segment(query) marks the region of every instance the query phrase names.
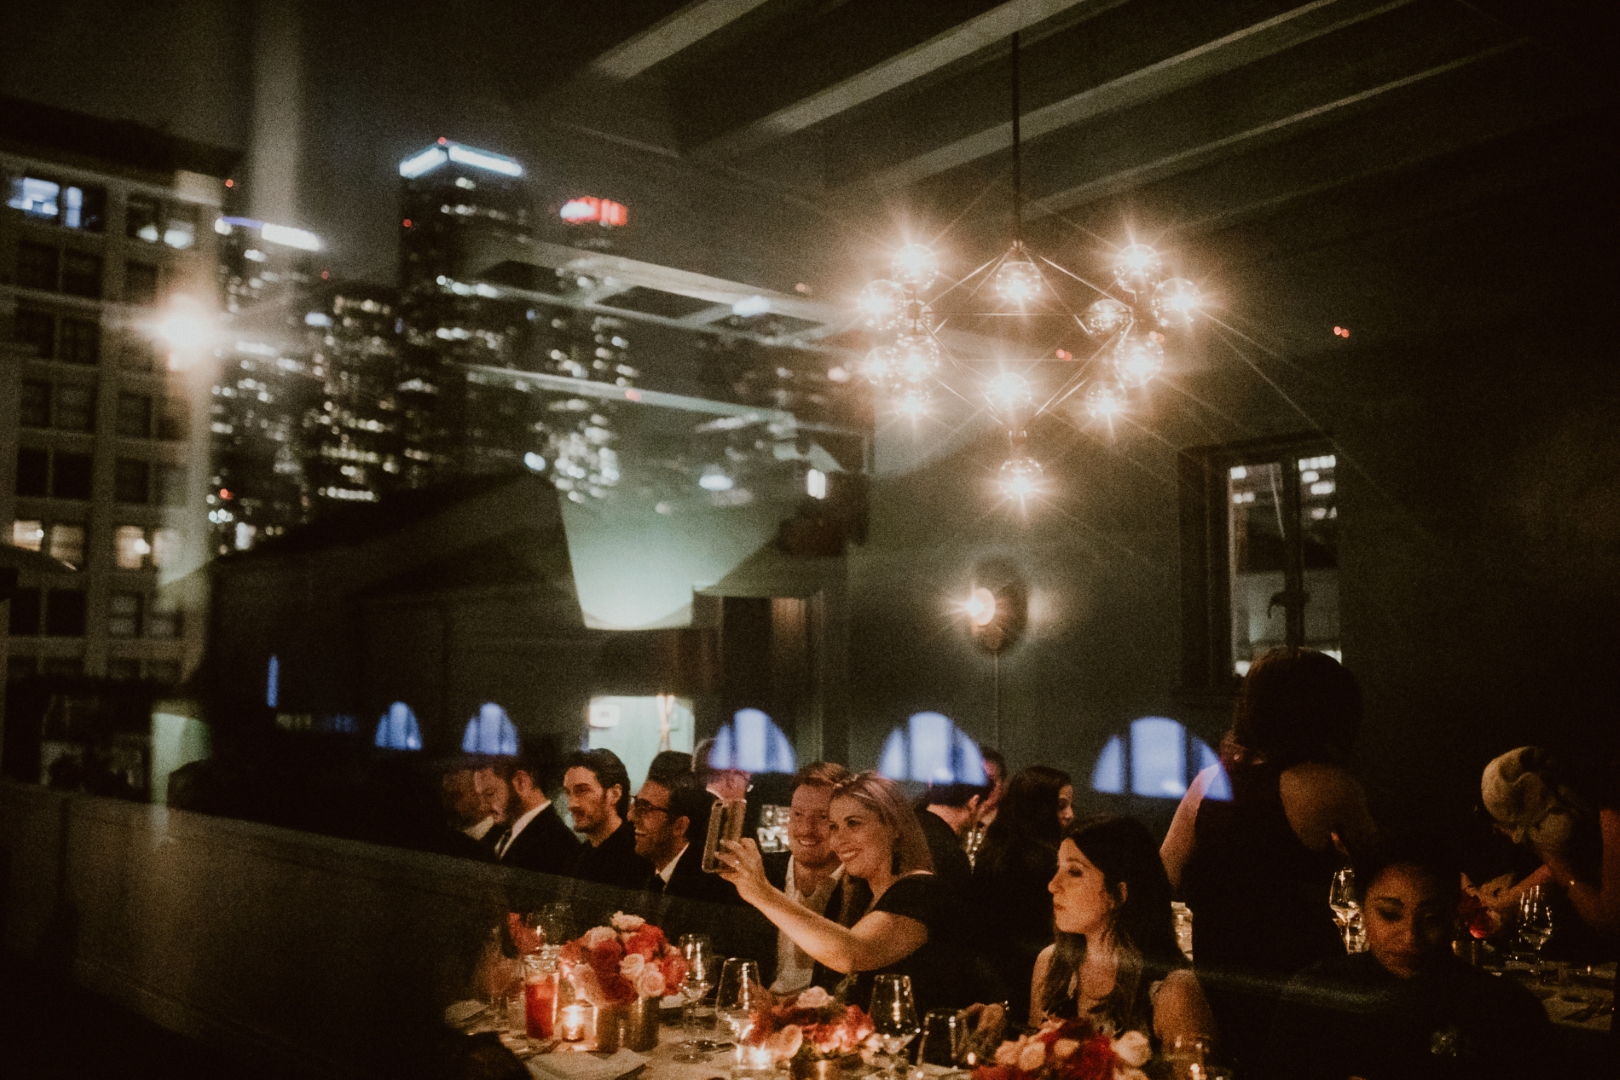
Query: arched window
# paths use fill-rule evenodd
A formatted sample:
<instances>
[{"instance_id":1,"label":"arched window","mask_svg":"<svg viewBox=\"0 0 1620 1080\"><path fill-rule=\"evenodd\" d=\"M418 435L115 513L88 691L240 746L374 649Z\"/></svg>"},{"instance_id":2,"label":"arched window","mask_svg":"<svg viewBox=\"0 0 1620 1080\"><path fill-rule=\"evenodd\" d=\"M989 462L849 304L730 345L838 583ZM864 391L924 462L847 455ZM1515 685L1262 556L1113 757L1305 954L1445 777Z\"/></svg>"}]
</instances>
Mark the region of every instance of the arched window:
<instances>
[{"instance_id":1,"label":"arched window","mask_svg":"<svg viewBox=\"0 0 1620 1080\"><path fill-rule=\"evenodd\" d=\"M278 707L279 695L280 666L278 656L273 654L269 658L267 669L266 698L266 706L273 709Z\"/></svg>"},{"instance_id":2,"label":"arched window","mask_svg":"<svg viewBox=\"0 0 1620 1080\"><path fill-rule=\"evenodd\" d=\"M496 703L488 702L480 707L479 713L467 722L462 747L463 752L490 755L516 756L518 750L517 733L514 725L503 708Z\"/></svg>"},{"instance_id":3,"label":"arched window","mask_svg":"<svg viewBox=\"0 0 1620 1080\"><path fill-rule=\"evenodd\" d=\"M413 711L403 702L395 701L380 719L376 729L374 745L380 748L415 751L423 748L418 721Z\"/></svg>"},{"instance_id":4,"label":"arched window","mask_svg":"<svg viewBox=\"0 0 1620 1080\"><path fill-rule=\"evenodd\" d=\"M982 785L988 782L981 753L976 742L958 730L949 718L937 712L922 712L912 716L905 727L897 728L887 737L877 769L881 775L890 779L940 784L959 783Z\"/></svg>"},{"instance_id":5,"label":"arched window","mask_svg":"<svg viewBox=\"0 0 1620 1080\"><path fill-rule=\"evenodd\" d=\"M736 769L752 773L793 773L796 769L795 754L786 736L767 714L755 708L745 708L734 714L733 722L719 729L709 755L709 767L717 769Z\"/></svg>"},{"instance_id":6,"label":"arched window","mask_svg":"<svg viewBox=\"0 0 1620 1080\"><path fill-rule=\"evenodd\" d=\"M1111 736L1096 760L1092 776L1092 790L1107 794L1132 794L1155 798L1182 798L1194 776L1206 768L1219 764L1218 755L1202 740L1189 734L1183 725L1164 717L1145 717L1133 721L1127 734ZM1225 801L1231 798L1230 782L1222 770L1205 790L1205 798Z\"/></svg>"}]
</instances>

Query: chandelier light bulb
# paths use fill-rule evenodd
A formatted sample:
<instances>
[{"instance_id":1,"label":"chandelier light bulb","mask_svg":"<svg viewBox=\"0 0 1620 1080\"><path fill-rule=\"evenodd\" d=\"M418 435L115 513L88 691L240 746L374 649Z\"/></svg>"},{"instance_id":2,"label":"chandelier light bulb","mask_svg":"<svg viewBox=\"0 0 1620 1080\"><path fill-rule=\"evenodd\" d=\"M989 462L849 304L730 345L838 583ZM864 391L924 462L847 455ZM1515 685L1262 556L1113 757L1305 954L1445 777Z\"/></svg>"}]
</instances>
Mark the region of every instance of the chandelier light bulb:
<instances>
[{"instance_id":1,"label":"chandelier light bulb","mask_svg":"<svg viewBox=\"0 0 1620 1080\"><path fill-rule=\"evenodd\" d=\"M1018 456L1008 460L1000 467L997 483L1004 497L1022 503L1040 492L1044 476L1043 469L1037 461L1026 456Z\"/></svg>"},{"instance_id":2,"label":"chandelier light bulb","mask_svg":"<svg viewBox=\"0 0 1620 1080\"><path fill-rule=\"evenodd\" d=\"M1020 244L1016 245L995 272L992 283L993 290L1005 306L1022 310L1039 298L1043 288L1043 281L1039 269Z\"/></svg>"},{"instance_id":3,"label":"chandelier light bulb","mask_svg":"<svg viewBox=\"0 0 1620 1080\"><path fill-rule=\"evenodd\" d=\"M900 414L915 420L928 414L931 401L931 395L927 385L911 385L906 387L895 402L895 409Z\"/></svg>"},{"instance_id":4,"label":"chandelier light bulb","mask_svg":"<svg viewBox=\"0 0 1620 1080\"><path fill-rule=\"evenodd\" d=\"M1084 403L1087 414L1093 419L1108 422L1125 413L1128 407L1128 397L1125 389L1116 382L1099 381L1091 384L1087 389L1084 396Z\"/></svg>"},{"instance_id":5,"label":"chandelier light bulb","mask_svg":"<svg viewBox=\"0 0 1620 1080\"><path fill-rule=\"evenodd\" d=\"M971 625L976 628L987 626L994 620L997 610L996 598L990 589L981 586L973 589L963 608L969 619Z\"/></svg>"},{"instance_id":6,"label":"chandelier light bulb","mask_svg":"<svg viewBox=\"0 0 1620 1080\"><path fill-rule=\"evenodd\" d=\"M870 283L862 292L857 302L858 309L866 326L875 331L890 331L897 327L905 311L906 297L904 288L894 281L880 280Z\"/></svg>"},{"instance_id":7,"label":"chandelier light bulb","mask_svg":"<svg viewBox=\"0 0 1620 1080\"><path fill-rule=\"evenodd\" d=\"M1180 278L1171 278L1161 283L1155 291L1152 303L1153 314L1160 325L1167 328L1190 326L1200 307L1201 297L1196 285L1190 281Z\"/></svg>"},{"instance_id":8,"label":"chandelier light bulb","mask_svg":"<svg viewBox=\"0 0 1620 1080\"><path fill-rule=\"evenodd\" d=\"M1122 248L1116 257L1114 268L1116 284L1133 293L1140 294L1157 283L1161 279L1163 272L1162 259L1156 250L1146 244L1132 244Z\"/></svg>"},{"instance_id":9,"label":"chandelier light bulb","mask_svg":"<svg viewBox=\"0 0 1620 1080\"><path fill-rule=\"evenodd\" d=\"M1033 405L1033 392L1027 380L1021 375L1011 372L1003 372L991 379L985 389L985 395L993 410L1003 415L1014 416L1027 409Z\"/></svg>"},{"instance_id":10,"label":"chandelier light bulb","mask_svg":"<svg viewBox=\"0 0 1620 1080\"><path fill-rule=\"evenodd\" d=\"M1120 301L1110 298L1103 298L1092 303L1081 316L1080 322L1083 329L1092 336L1106 339L1126 328L1131 321L1132 316L1131 309Z\"/></svg>"},{"instance_id":11,"label":"chandelier light bulb","mask_svg":"<svg viewBox=\"0 0 1620 1080\"><path fill-rule=\"evenodd\" d=\"M896 356L896 368L899 378L910 385L927 381L939 370L941 363L941 352L938 344L931 336L918 334L900 336L894 349Z\"/></svg>"},{"instance_id":12,"label":"chandelier light bulb","mask_svg":"<svg viewBox=\"0 0 1620 1080\"><path fill-rule=\"evenodd\" d=\"M896 253L893 263L893 278L901 285L916 291L926 290L937 279L939 272L938 256L926 245L913 243L903 247Z\"/></svg>"},{"instance_id":13,"label":"chandelier light bulb","mask_svg":"<svg viewBox=\"0 0 1620 1080\"><path fill-rule=\"evenodd\" d=\"M1157 334L1134 332L1121 338L1115 348L1111 359L1114 372L1120 383L1126 387L1143 387L1162 371L1165 361L1164 351Z\"/></svg>"},{"instance_id":14,"label":"chandelier light bulb","mask_svg":"<svg viewBox=\"0 0 1620 1080\"><path fill-rule=\"evenodd\" d=\"M900 381L897 350L891 346L878 346L870 351L863 362L861 373L874 388L880 391L890 390Z\"/></svg>"},{"instance_id":15,"label":"chandelier light bulb","mask_svg":"<svg viewBox=\"0 0 1620 1080\"><path fill-rule=\"evenodd\" d=\"M927 335L932 333L934 322L932 309L925 303L917 299L909 299L904 302L899 322L902 333L910 335Z\"/></svg>"}]
</instances>

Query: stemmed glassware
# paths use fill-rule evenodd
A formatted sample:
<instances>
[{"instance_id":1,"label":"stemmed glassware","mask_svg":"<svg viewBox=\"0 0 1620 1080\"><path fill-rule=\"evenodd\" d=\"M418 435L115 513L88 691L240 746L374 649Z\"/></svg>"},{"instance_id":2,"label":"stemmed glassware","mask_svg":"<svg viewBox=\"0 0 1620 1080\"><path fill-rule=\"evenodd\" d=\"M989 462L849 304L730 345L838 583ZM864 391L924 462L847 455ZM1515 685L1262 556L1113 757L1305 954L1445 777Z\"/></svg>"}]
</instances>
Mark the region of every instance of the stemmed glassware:
<instances>
[{"instance_id":1,"label":"stemmed glassware","mask_svg":"<svg viewBox=\"0 0 1620 1080\"><path fill-rule=\"evenodd\" d=\"M1362 932L1360 904L1356 894L1354 869L1346 867L1335 872L1330 888L1329 903L1344 940L1347 952L1364 952L1364 936Z\"/></svg>"},{"instance_id":2,"label":"stemmed glassware","mask_svg":"<svg viewBox=\"0 0 1620 1080\"><path fill-rule=\"evenodd\" d=\"M874 1024L875 1033L881 1047L888 1058L891 1071L898 1068L898 1056L918 1033L919 1026L909 976L880 974L875 977L870 1014Z\"/></svg>"},{"instance_id":3,"label":"stemmed glassware","mask_svg":"<svg viewBox=\"0 0 1620 1080\"><path fill-rule=\"evenodd\" d=\"M1519 899L1517 941L1534 954L1538 971L1540 967L1540 953L1552 935L1554 929L1550 906L1541 886L1535 886L1523 894Z\"/></svg>"},{"instance_id":4,"label":"stemmed glassware","mask_svg":"<svg viewBox=\"0 0 1620 1080\"><path fill-rule=\"evenodd\" d=\"M729 958L722 965L716 1000L716 1014L727 1025L735 1041L741 1042L751 1027L753 1014L765 1006L767 992L756 961L742 958Z\"/></svg>"},{"instance_id":5,"label":"stemmed glassware","mask_svg":"<svg viewBox=\"0 0 1620 1080\"><path fill-rule=\"evenodd\" d=\"M712 985L716 961L709 938L705 935L683 935L677 943L686 961L686 977L679 990L683 1000L682 1021L684 1040L675 1048L680 1051L673 1059L684 1063L698 1063L706 1061L709 1053L718 1048L718 1043L697 1037L694 1026L697 1007Z\"/></svg>"}]
</instances>

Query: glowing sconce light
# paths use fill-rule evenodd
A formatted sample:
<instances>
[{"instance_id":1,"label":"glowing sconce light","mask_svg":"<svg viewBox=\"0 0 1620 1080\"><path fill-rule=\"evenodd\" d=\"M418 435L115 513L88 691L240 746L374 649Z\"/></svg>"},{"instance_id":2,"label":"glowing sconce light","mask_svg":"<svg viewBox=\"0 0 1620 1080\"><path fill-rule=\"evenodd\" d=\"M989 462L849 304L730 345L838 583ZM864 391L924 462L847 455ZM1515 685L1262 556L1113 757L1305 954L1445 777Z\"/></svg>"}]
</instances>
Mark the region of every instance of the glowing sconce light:
<instances>
[{"instance_id":1,"label":"glowing sconce light","mask_svg":"<svg viewBox=\"0 0 1620 1080\"><path fill-rule=\"evenodd\" d=\"M1126 328L1131 323L1131 312L1129 307L1120 301L1110 298L1103 298L1092 303L1081 317L1080 322L1083 329L1093 337L1108 338Z\"/></svg>"},{"instance_id":2,"label":"glowing sconce light","mask_svg":"<svg viewBox=\"0 0 1620 1080\"><path fill-rule=\"evenodd\" d=\"M988 625L994 620L997 610L996 598L989 588L980 586L973 589L963 609L973 627L983 627Z\"/></svg>"},{"instance_id":3,"label":"glowing sconce light","mask_svg":"<svg viewBox=\"0 0 1620 1080\"><path fill-rule=\"evenodd\" d=\"M1107 382L1096 382L1087 388L1084 399L1087 414L1093 419L1109 422L1114 418L1123 414L1128 409L1128 400L1125 389L1117 383Z\"/></svg>"},{"instance_id":4,"label":"glowing sconce light","mask_svg":"<svg viewBox=\"0 0 1620 1080\"><path fill-rule=\"evenodd\" d=\"M1024 250L1021 244L1017 244L997 269L994 276L993 287L1000 299L1009 306L1022 310L1038 298L1042 290L1042 277L1037 266Z\"/></svg>"},{"instance_id":5,"label":"glowing sconce light","mask_svg":"<svg viewBox=\"0 0 1620 1080\"><path fill-rule=\"evenodd\" d=\"M913 243L904 246L895 255L893 265L894 280L904 286L920 291L928 289L939 275L939 261L937 255L926 245Z\"/></svg>"},{"instance_id":6,"label":"glowing sconce light","mask_svg":"<svg viewBox=\"0 0 1620 1080\"><path fill-rule=\"evenodd\" d=\"M1162 371L1165 361L1164 350L1158 334L1134 332L1122 337L1115 347L1111 360L1115 374L1122 385L1129 387L1143 387Z\"/></svg>"},{"instance_id":7,"label":"glowing sconce light","mask_svg":"<svg viewBox=\"0 0 1620 1080\"><path fill-rule=\"evenodd\" d=\"M827 475L820 470L812 468L806 474L806 486L807 494L812 498L820 500L827 498Z\"/></svg>"},{"instance_id":8,"label":"glowing sconce light","mask_svg":"<svg viewBox=\"0 0 1620 1080\"><path fill-rule=\"evenodd\" d=\"M1037 461L1026 456L1019 456L1008 460L1000 468L997 482L1004 497L1022 504L1039 493L1044 476L1043 469Z\"/></svg>"},{"instance_id":9,"label":"glowing sconce light","mask_svg":"<svg viewBox=\"0 0 1620 1080\"><path fill-rule=\"evenodd\" d=\"M727 491L733 488L734 482L732 478L716 466L709 466L704 472L698 482L699 486L705 490L713 492L720 492Z\"/></svg>"},{"instance_id":10,"label":"glowing sconce light","mask_svg":"<svg viewBox=\"0 0 1620 1080\"><path fill-rule=\"evenodd\" d=\"M897 342L895 362L899 376L908 383L922 383L938 371L941 364L941 351L939 345L931 336L921 334L903 335Z\"/></svg>"},{"instance_id":11,"label":"glowing sconce light","mask_svg":"<svg viewBox=\"0 0 1620 1080\"><path fill-rule=\"evenodd\" d=\"M410 179L426 174L449 160L446 150L439 146L433 146L400 162L399 175L404 178Z\"/></svg>"},{"instance_id":12,"label":"glowing sconce light","mask_svg":"<svg viewBox=\"0 0 1620 1080\"><path fill-rule=\"evenodd\" d=\"M1183 278L1171 278L1161 283L1156 290L1152 303L1153 314L1162 327L1190 327L1200 307L1201 297L1196 285Z\"/></svg>"}]
</instances>

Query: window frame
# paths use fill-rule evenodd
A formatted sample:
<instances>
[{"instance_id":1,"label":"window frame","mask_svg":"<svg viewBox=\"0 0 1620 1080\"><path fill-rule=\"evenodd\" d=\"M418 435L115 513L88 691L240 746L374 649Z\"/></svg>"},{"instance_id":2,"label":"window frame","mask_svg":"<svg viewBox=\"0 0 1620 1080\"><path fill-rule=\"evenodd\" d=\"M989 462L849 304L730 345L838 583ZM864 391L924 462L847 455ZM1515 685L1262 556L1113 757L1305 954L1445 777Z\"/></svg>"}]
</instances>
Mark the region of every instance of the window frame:
<instances>
[{"instance_id":1,"label":"window frame","mask_svg":"<svg viewBox=\"0 0 1620 1080\"><path fill-rule=\"evenodd\" d=\"M1283 470L1284 561L1286 641L1291 647L1305 643L1304 536L1300 524L1299 459L1341 452L1328 432L1318 429L1277 437L1186 449L1177 454L1181 544L1182 624L1182 695L1233 695L1241 679L1233 670L1229 563L1231 538L1227 501L1231 467L1277 462Z\"/></svg>"}]
</instances>

